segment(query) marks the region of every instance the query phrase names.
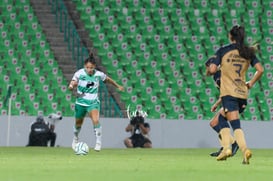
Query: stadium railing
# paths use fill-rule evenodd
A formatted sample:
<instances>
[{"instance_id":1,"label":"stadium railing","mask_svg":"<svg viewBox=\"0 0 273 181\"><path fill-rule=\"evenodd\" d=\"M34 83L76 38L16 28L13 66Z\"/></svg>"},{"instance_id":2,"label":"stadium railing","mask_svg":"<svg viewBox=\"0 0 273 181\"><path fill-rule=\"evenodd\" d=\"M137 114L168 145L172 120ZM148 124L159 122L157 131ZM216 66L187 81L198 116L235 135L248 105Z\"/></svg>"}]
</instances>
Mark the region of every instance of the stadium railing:
<instances>
[{"instance_id":1,"label":"stadium railing","mask_svg":"<svg viewBox=\"0 0 273 181\"><path fill-rule=\"evenodd\" d=\"M68 19L68 13L65 5L63 1L61 0L48 0L48 5L49 3L52 7L51 9L55 16L56 23L58 23L60 27L60 32L64 32L64 39L68 44L68 50L72 52L72 56L74 61L76 61L76 64L78 69L82 67L83 67L83 63L86 57L90 56L89 55L88 49L81 43L81 40L77 32L76 28L71 20ZM101 82L101 86L99 90L99 94L101 97L101 110L100 110L103 116L108 117L123 117L122 111L121 111L114 98L110 95L109 96L108 90L106 86L103 82Z\"/></svg>"}]
</instances>

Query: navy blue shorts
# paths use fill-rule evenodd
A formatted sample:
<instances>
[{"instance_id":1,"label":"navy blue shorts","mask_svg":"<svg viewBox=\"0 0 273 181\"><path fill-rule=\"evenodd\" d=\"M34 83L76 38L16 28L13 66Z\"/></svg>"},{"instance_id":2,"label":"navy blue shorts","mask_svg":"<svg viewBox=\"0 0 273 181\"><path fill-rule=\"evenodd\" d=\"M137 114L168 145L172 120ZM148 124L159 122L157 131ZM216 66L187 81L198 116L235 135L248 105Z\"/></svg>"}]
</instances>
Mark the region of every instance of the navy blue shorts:
<instances>
[{"instance_id":1,"label":"navy blue shorts","mask_svg":"<svg viewBox=\"0 0 273 181\"><path fill-rule=\"evenodd\" d=\"M238 98L230 96L225 96L221 97L222 101L222 105L225 112L239 111L239 113L242 113L246 107L247 105L247 100L245 99Z\"/></svg>"}]
</instances>

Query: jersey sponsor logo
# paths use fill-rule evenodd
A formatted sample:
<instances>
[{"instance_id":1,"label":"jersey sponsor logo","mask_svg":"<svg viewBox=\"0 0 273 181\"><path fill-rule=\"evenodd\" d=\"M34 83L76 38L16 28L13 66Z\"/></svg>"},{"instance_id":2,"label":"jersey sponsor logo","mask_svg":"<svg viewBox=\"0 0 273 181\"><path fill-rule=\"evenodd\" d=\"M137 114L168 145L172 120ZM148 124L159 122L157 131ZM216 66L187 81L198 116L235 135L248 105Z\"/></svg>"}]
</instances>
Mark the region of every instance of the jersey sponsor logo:
<instances>
[{"instance_id":1,"label":"jersey sponsor logo","mask_svg":"<svg viewBox=\"0 0 273 181\"><path fill-rule=\"evenodd\" d=\"M88 82L86 86L88 88L92 87L96 84L93 82Z\"/></svg>"},{"instance_id":2,"label":"jersey sponsor logo","mask_svg":"<svg viewBox=\"0 0 273 181\"><path fill-rule=\"evenodd\" d=\"M233 91L236 93L242 95L246 95L248 93L245 91L237 88Z\"/></svg>"},{"instance_id":3,"label":"jersey sponsor logo","mask_svg":"<svg viewBox=\"0 0 273 181\"><path fill-rule=\"evenodd\" d=\"M241 79L237 78L233 81L234 85L235 85L239 87L241 87L245 86L244 80L243 82Z\"/></svg>"}]
</instances>

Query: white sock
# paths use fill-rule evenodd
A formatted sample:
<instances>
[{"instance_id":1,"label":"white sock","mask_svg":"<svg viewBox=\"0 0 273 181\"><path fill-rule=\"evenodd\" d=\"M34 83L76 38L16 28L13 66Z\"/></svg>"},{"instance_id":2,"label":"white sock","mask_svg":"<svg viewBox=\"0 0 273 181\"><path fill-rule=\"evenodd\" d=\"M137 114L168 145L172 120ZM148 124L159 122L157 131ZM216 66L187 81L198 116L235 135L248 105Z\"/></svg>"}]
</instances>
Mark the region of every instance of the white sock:
<instances>
[{"instance_id":1,"label":"white sock","mask_svg":"<svg viewBox=\"0 0 273 181\"><path fill-rule=\"evenodd\" d=\"M78 138L78 136L81 130L81 127L74 126L74 132L73 130L74 134L74 137Z\"/></svg>"},{"instance_id":2,"label":"white sock","mask_svg":"<svg viewBox=\"0 0 273 181\"><path fill-rule=\"evenodd\" d=\"M102 137L102 127L100 124L99 127L95 128L94 129L96 139L96 143L100 143L101 145Z\"/></svg>"}]
</instances>

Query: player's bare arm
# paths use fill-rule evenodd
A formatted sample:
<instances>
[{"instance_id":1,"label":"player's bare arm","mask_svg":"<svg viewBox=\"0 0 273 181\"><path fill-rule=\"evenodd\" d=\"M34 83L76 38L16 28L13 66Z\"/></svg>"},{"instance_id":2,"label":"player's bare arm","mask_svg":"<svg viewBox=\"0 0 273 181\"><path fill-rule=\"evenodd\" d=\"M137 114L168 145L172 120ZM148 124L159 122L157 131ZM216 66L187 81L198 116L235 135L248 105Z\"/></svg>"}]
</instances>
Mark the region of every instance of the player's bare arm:
<instances>
[{"instance_id":1,"label":"player's bare arm","mask_svg":"<svg viewBox=\"0 0 273 181\"><path fill-rule=\"evenodd\" d=\"M261 63L256 63L254 67L255 67L256 71L253 77L250 81L246 82L246 87L247 85L248 89L251 89L256 82L257 81L260 79L264 71L263 66L262 67Z\"/></svg>"},{"instance_id":2,"label":"player's bare arm","mask_svg":"<svg viewBox=\"0 0 273 181\"><path fill-rule=\"evenodd\" d=\"M219 98L213 105L211 108L211 112L215 112L217 108L221 103L221 98Z\"/></svg>"},{"instance_id":3,"label":"player's bare arm","mask_svg":"<svg viewBox=\"0 0 273 181\"><path fill-rule=\"evenodd\" d=\"M118 90L123 91L124 91L124 87L120 85L117 83L115 82L117 81L115 81L109 77L107 75L105 82L109 83L115 86Z\"/></svg>"}]
</instances>

